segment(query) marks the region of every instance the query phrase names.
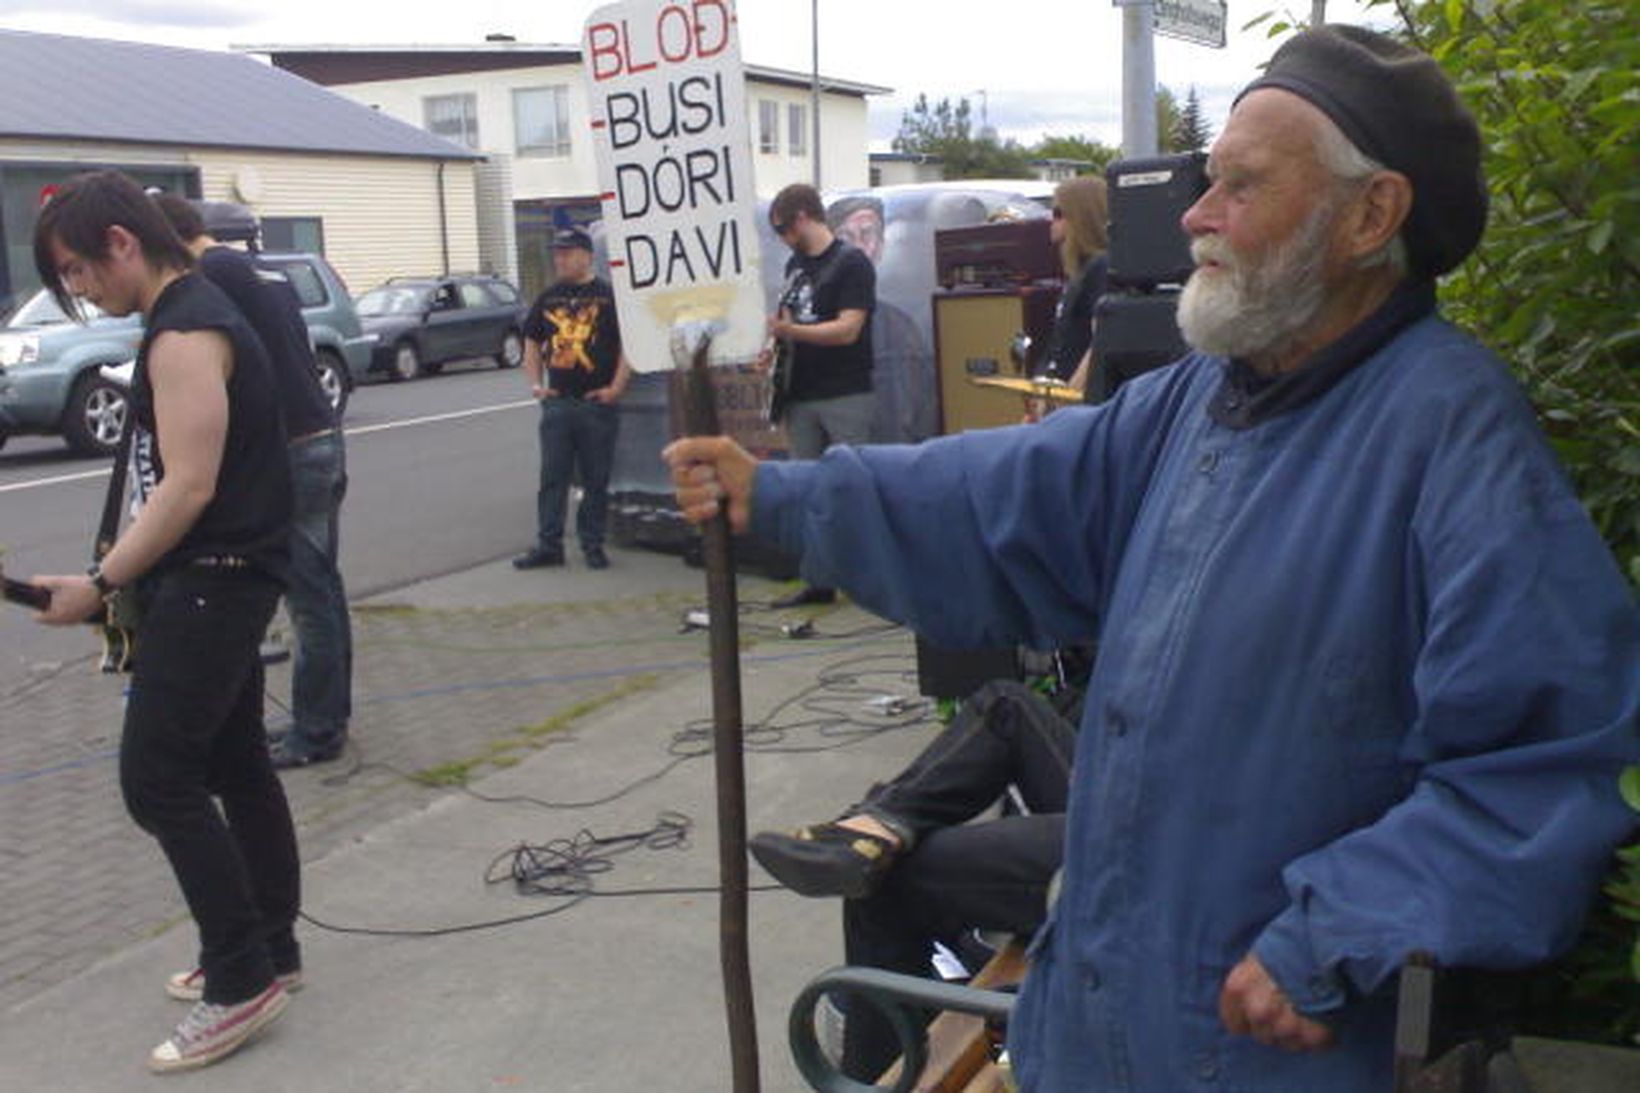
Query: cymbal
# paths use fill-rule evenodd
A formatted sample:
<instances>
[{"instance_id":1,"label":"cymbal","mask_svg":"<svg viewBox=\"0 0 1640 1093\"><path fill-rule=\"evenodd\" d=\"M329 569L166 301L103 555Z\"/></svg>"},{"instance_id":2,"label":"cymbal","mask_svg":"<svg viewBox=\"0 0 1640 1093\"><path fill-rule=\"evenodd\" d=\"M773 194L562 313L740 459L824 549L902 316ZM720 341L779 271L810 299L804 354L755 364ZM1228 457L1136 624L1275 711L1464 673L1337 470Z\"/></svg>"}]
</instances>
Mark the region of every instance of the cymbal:
<instances>
[{"instance_id":1,"label":"cymbal","mask_svg":"<svg viewBox=\"0 0 1640 1093\"><path fill-rule=\"evenodd\" d=\"M1059 380L1049 378L1007 377L998 376L978 377L970 376L970 380L977 385L1005 391L1029 397L1043 398L1058 402L1068 403L1083 401L1083 392L1071 385Z\"/></svg>"}]
</instances>

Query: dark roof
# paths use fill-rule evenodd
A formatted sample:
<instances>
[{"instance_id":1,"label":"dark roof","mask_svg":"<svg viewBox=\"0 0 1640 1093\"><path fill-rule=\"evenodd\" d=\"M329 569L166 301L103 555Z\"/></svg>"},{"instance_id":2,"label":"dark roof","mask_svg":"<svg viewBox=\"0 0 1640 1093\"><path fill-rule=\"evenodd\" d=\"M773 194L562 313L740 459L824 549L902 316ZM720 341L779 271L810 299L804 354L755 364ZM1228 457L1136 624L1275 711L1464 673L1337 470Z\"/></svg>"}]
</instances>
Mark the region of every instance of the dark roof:
<instances>
[{"instance_id":1,"label":"dark roof","mask_svg":"<svg viewBox=\"0 0 1640 1093\"><path fill-rule=\"evenodd\" d=\"M482 159L474 152L242 54L13 31L0 31L0 137L21 137L449 159Z\"/></svg>"},{"instance_id":2,"label":"dark roof","mask_svg":"<svg viewBox=\"0 0 1640 1093\"><path fill-rule=\"evenodd\" d=\"M273 65L325 86L465 73L580 63L580 45L488 41L475 44L356 45L336 44L287 45L269 44L238 46L247 53L267 55ZM748 80L802 88L810 87L810 73L748 64L744 65ZM890 93L892 88L820 75L821 91L858 96Z\"/></svg>"}]
</instances>

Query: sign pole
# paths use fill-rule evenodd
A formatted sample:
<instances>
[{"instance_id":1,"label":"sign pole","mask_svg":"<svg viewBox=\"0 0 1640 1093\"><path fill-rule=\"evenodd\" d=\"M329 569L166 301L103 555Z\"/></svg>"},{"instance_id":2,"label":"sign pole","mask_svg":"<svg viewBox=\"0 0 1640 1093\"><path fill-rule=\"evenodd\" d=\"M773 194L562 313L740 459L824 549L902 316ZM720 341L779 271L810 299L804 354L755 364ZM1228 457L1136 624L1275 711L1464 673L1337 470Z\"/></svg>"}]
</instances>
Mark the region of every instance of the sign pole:
<instances>
[{"instance_id":1,"label":"sign pole","mask_svg":"<svg viewBox=\"0 0 1640 1093\"><path fill-rule=\"evenodd\" d=\"M1154 10L1150 0L1123 4L1123 122L1122 151L1125 158L1149 157L1157 154L1158 144L1155 90L1156 86L1153 36Z\"/></svg>"},{"instance_id":2,"label":"sign pole","mask_svg":"<svg viewBox=\"0 0 1640 1093\"><path fill-rule=\"evenodd\" d=\"M752 361L763 347L764 307L745 88L733 0L624 0L593 11L584 28L582 45L593 141L599 168L602 231L625 355L636 372L659 371L674 363L688 371L671 389L683 401L685 431L696 436L723 433L714 395L712 364L739 365ZM725 515L702 526L709 615L720 882L720 954L734 1093L759 1093L758 1055L750 969L745 789L737 606L731 538Z\"/></svg>"}]
</instances>

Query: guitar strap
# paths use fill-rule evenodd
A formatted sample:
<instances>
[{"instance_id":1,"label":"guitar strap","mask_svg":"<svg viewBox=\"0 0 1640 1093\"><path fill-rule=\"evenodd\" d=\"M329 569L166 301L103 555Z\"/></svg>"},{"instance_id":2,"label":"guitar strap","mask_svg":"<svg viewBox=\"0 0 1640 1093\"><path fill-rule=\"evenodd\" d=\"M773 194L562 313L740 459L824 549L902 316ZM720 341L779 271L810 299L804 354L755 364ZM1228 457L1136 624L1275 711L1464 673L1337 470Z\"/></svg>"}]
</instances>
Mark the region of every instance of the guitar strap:
<instances>
[{"instance_id":1,"label":"guitar strap","mask_svg":"<svg viewBox=\"0 0 1640 1093\"><path fill-rule=\"evenodd\" d=\"M93 561L100 562L113 547L117 538L120 524L122 507L125 503L125 493L133 436L136 430L134 422L128 422L116 450L113 467L93 549ZM128 401L127 414L131 413Z\"/></svg>"}]
</instances>

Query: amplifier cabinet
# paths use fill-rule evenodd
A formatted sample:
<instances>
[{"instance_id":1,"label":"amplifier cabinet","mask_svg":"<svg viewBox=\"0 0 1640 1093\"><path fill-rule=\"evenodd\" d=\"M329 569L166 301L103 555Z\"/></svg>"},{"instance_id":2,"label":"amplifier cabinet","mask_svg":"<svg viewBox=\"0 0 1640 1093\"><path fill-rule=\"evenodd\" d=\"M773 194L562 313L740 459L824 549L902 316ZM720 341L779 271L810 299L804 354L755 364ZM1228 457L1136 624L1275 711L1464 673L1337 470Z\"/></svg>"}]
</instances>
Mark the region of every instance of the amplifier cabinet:
<instances>
[{"instance_id":1,"label":"amplifier cabinet","mask_svg":"<svg viewBox=\"0 0 1640 1093\"><path fill-rule=\"evenodd\" d=\"M942 434L1020 423L1025 409L1021 396L973 384L971 376L1020 376L1010 356L1015 334L1023 332L1031 339L1032 349L1024 370L1028 374L1047 348L1059 293L1058 286L1029 286L1010 289L969 289L935 293L932 300L942 426Z\"/></svg>"},{"instance_id":2,"label":"amplifier cabinet","mask_svg":"<svg viewBox=\"0 0 1640 1093\"><path fill-rule=\"evenodd\" d=\"M1026 284L1041 280L1058 280L1064 275L1059 255L1051 240L1051 221L1045 217L943 229L935 232L934 243L937 278L940 285L948 289L958 285L999 287Z\"/></svg>"}]
</instances>

